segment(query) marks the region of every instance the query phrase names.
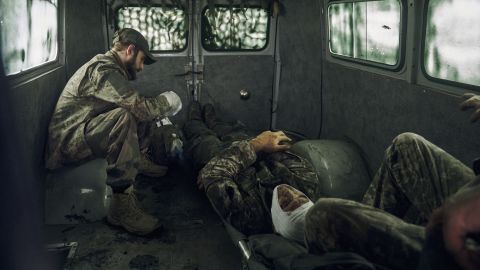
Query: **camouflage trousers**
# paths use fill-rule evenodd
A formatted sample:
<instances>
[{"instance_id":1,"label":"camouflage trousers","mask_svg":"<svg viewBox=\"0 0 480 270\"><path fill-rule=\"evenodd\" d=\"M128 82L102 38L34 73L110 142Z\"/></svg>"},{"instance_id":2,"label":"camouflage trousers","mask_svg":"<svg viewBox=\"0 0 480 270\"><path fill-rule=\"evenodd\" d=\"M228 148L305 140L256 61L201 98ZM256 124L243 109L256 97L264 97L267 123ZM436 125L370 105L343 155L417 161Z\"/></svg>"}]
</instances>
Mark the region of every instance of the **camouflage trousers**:
<instances>
[{"instance_id":1,"label":"camouflage trousers","mask_svg":"<svg viewBox=\"0 0 480 270\"><path fill-rule=\"evenodd\" d=\"M475 178L473 171L447 153L418 135L410 133L404 133L395 138L391 146L386 150L384 160L374 178L363 199L363 203L340 199L326 198L318 200L306 215L306 241L310 251L314 253L321 253L329 251L352 251L364 256L371 261L395 269L415 269L418 263L422 246L425 240L424 227L407 223L402 219L409 208L415 208L422 219L427 220L434 209L442 205L446 198L454 193L461 187Z\"/></svg>"},{"instance_id":2,"label":"camouflage trousers","mask_svg":"<svg viewBox=\"0 0 480 270\"><path fill-rule=\"evenodd\" d=\"M137 167L142 152L149 152L153 148L159 148L154 146L159 142L158 135L154 130L154 123L138 123L135 117L123 108L117 108L108 112L99 115L92 119L86 124L84 132L85 138L95 157L102 157L106 159L108 163L108 176L107 183L116 192L120 192L129 187L134 181L138 171Z\"/></svg>"}]
</instances>

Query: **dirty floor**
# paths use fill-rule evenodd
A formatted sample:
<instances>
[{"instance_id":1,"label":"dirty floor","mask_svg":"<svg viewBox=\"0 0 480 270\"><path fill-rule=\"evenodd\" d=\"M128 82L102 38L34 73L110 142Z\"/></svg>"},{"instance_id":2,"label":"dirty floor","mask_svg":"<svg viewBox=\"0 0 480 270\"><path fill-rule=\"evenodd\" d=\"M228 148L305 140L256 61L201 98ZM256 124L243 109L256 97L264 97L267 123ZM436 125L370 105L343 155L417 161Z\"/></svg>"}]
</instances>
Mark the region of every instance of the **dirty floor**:
<instances>
[{"instance_id":1,"label":"dirty floor","mask_svg":"<svg viewBox=\"0 0 480 270\"><path fill-rule=\"evenodd\" d=\"M82 223L75 225L50 225L45 227L45 235L49 244L63 242L78 242L78 247L70 269L74 270L107 269L180 270L196 270L204 269L208 270L241 269L241 257L240 253L228 236L220 220L211 208L208 201L203 192L198 190L195 184L195 178L189 167L185 165L178 165L169 171L168 175L161 179L156 179L139 176L135 186L139 190L138 197L146 210L162 220L163 227L151 237L141 237L130 234L119 228L110 226L104 221L92 223Z\"/></svg>"}]
</instances>

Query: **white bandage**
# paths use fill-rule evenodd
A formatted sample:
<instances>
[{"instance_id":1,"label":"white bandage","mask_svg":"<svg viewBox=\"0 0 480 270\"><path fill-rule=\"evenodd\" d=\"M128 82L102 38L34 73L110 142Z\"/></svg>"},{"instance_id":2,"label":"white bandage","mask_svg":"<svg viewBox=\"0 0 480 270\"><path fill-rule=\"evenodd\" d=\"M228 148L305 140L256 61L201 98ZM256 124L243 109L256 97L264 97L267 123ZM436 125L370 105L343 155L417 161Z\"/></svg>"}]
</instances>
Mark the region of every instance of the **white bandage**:
<instances>
[{"instance_id":1,"label":"white bandage","mask_svg":"<svg viewBox=\"0 0 480 270\"><path fill-rule=\"evenodd\" d=\"M276 232L282 236L288 239L296 241L304 245L305 220L305 216L311 206L313 206L313 202L310 200L296 209L290 212L285 212L280 206L278 200L278 185L273 191L271 211L272 221Z\"/></svg>"},{"instance_id":2,"label":"white bandage","mask_svg":"<svg viewBox=\"0 0 480 270\"><path fill-rule=\"evenodd\" d=\"M171 107L170 113L169 111L167 114L167 116L173 116L177 114L182 108L182 103L180 98L175 92L171 91L168 91L163 93L162 92L161 96L164 96L167 100Z\"/></svg>"}]
</instances>

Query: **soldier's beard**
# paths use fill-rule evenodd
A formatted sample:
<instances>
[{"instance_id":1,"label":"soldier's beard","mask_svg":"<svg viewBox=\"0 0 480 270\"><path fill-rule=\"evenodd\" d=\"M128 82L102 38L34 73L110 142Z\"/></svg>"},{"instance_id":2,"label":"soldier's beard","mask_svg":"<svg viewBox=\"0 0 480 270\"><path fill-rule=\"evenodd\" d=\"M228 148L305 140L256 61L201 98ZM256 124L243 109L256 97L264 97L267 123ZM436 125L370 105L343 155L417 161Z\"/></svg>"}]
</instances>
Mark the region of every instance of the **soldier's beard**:
<instances>
[{"instance_id":1,"label":"soldier's beard","mask_svg":"<svg viewBox=\"0 0 480 270\"><path fill-rule=\"evenodd\" d=\"M136 56L133 60L133 61L128 62L126 66L127 67L127 71L129 75L129 80L136 80L137 76L137 73L134 67L135 63Z\"/></svg>"}]
</instances>

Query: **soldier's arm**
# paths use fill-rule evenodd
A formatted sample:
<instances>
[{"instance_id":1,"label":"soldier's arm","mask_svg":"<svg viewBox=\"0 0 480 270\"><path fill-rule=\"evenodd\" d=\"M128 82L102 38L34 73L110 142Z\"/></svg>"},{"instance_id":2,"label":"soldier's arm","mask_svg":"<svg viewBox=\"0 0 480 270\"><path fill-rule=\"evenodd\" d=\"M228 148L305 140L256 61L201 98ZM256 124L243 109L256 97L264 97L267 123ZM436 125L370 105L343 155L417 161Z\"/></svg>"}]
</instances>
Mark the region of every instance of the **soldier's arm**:
<instances>
[{"instance_id":1,"label":"soldier's arm","mask_svg":"<svg viewBox=\"0 0 480 270\"><path fill-rule=\"evenodd\" d=\"M213 206L220 216L231 223L231 214L240 212L243 207L243 197L239 190L235 181L239 172L254 163L256 159L256 155L255 151L250 143L246 141L240 141L232 144L232 145L210 160L200 172L198 179L198 183L200 188L204 187L206 194Z\"/></svg>"},{"instance_id":2,"label":"soldier's arm","mask_svg":"<svg viewBox=\"0 0 480 270\"><path fill-rule=\"evenodd\" d=\"M200 187L204 187L207 191L211 184L217 182L234 181L240 172L254 163L257 157L255 149L249 141L238 141L240 142L235 142L228 148L217 155L208 162L200 172L198 179L198 183Z\"/></svg>"},{"instance_id":3,"label":"soldier's arm","mask_svg":"<svg viewBox=\"0 0 480 270\"><path fill-rule=\"evenodd\" d=\"M211 183L228 179L234 180L240 171L253 164L256 160L256 153L261 152L266 152L270 153L285 150L289 148L289 144L281 144L284 142L288 142L292 141L281 131L276 132L266 131L260 134L250 141L242 141L233 143L230 147L210 160L201 171L198 180L198 185L207 188Z\"/></svg>"},{"instance_id":4,"label":"soldier's arm","mask_svg":"<svg viewBox=\"0 0 480 270\"><path fill-rule=\"evenodd\" d=\"M96 91L90 94L104 101L116 104L132 113L139 121L149 121L158 118L162 118L171 114L175 109L165 96L161 94L154 97L141 97L137 91L136 92L128 80L117 70L101 66L94 69L90 75L91 81L96 85Z\"/></svg>"}]
</instances>

